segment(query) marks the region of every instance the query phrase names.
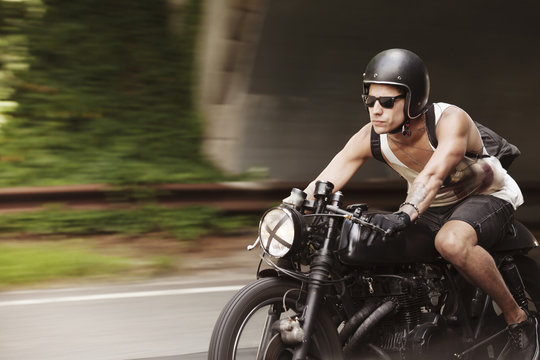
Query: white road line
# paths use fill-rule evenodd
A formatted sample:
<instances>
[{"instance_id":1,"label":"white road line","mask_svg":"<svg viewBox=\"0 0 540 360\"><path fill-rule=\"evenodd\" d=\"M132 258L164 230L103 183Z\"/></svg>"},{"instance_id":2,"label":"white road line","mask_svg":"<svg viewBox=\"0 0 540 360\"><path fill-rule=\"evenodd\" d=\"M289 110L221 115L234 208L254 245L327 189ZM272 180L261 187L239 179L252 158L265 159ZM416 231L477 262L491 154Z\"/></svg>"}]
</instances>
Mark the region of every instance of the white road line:
<instances>
[{"instance_id":1,"label":"white road line","mask_svg":"<svg viewBox=\"0 0 540 360\"><path fill-rule=\"evenodd\" d=\"M176 295L184 295L210 293L234 291L237 291L244 286L233 286L205 287L198 288L178 289L136 292L114 293L105 294L59 297L44 298L15 300L9 301L0 301L0 307L29 305L36 305L56 303L89 301L102 300L119 299L145 297L167 296Z\"/></svg>"}]
</instances>

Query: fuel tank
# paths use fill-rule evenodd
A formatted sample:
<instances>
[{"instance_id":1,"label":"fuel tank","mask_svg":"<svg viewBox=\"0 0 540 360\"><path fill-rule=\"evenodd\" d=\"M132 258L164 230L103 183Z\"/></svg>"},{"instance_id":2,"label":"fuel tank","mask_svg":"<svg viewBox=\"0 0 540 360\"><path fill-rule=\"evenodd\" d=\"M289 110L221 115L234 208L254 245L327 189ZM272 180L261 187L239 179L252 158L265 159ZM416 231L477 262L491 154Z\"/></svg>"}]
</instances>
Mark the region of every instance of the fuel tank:
<instances>
[{"instance_id":1,"label":"fuel tank","mask_svg":"<svg viewBox=\"0 0 540 360\"><path fill-rule=\"evenodd\" d=\"M400 263L431 262L436 261L440 256L437 252L434 246L434 235L426 226L419 224L413 224L397 236L389 238L384 242L379 241L368 247L365 241L361 240L362 233L369 230L349 220L345 220L343 224L340 239L338 253L339 259L344 263L350 265L359 265L373 263Z\"/></svg>"},{"instance_id":2,"label":"fuel tank","mask_svg":"<svg viewBox=\"0 0 540 360\"><path fill-rule=\"evenodd\" d=\"M367 229L349 220L345 220L343 224L339 243L338 254L340 261L349 265L359 265L375 263L399 263L434 262L442 259L434 247L434 235L426 226L419 223L413 224L404 231L396 236L388 239L384 242L379 241L369 247L361 239L362 232ZM508 252L508 253L517 252L525 253L539 245L533 234L519 221L515 221L511 231L489 251L493 253Z\"/></svg>"}]
</instances>

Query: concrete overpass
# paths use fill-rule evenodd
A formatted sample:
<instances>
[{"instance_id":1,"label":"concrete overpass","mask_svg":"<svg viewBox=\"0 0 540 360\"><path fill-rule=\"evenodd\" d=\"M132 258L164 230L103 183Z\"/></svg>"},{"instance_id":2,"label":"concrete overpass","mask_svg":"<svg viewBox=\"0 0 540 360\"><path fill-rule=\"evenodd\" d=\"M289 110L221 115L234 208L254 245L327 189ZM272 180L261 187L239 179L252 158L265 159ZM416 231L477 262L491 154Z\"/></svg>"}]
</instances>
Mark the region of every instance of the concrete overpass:
<instances>
[{"instance_id":1,"label":"concrete overpass","mask_svg":"<svg viewBox=\"0 0 540 360\"><path fill-rule=\"evenodd\" d=\"M465 109L473 118L491 127L520 147L522 155L513 165L511 173L519 180L539 180L540 163L537 159L539 129L538 104L540 100L540 28L537 17L540 12L540 2L534 0L513 2L460 0L449 2L427 0L403 2L395 0L377 1L347 0L328 1L316 0L206 0L203 30L199 52L200 83L199 100L206 119L205 151L216 164L231 173L251 171L267 173L270 178L289 181L307 181L314 177L355 131L369 120L361 102L361 77L368 60L380 50L393 47L403 47L413 50L425 60L430 71L432 86L431 100L453 103ZM356 176L356 180L395 178L391 171L373 160Z\"/></svg>"}]
</instances>

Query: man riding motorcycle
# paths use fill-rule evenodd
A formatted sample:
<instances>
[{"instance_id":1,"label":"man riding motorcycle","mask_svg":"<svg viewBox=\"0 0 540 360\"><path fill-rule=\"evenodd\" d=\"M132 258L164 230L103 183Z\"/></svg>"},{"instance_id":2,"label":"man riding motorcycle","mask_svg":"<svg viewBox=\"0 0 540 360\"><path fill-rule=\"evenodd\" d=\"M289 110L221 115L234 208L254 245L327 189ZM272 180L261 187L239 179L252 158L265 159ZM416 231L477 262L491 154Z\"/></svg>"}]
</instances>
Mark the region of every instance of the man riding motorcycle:
<instances>
[{"instance_id":1,"label":"man riding motorcycle","mask_svg":"<svg viewBox=\"0 0 540 360\"><path fill-rule=\"evenodd\" d=\"M369 158L380 157L408 182L408 195L394 214L376 214L370 222L393 233L403 230L412 222L423 222L435 235L435 246L441 256L451 263L468 281L482 289L498 304L508 325L509 341L513 349L510 358L521 359L538 359L538 321L517 304L508 289L491 256L487 250L505 236L511 229L514 211L524 202L519 187L502 166L498 158L488 155L477 127L468 114L456 106L444 103L432 104L435 117L437 145L429 139L426 121L430 84L426 66L415 53L403 49L390 49L377 54L367 65L363 81L364 89L363 98L371 120L357 132L319 175L304 191L312 197L317 179L334 183L334 191L340 190ZM380 235L374 232L364 237L368 245L380 240Z\"/></svg>"}]
</instances>

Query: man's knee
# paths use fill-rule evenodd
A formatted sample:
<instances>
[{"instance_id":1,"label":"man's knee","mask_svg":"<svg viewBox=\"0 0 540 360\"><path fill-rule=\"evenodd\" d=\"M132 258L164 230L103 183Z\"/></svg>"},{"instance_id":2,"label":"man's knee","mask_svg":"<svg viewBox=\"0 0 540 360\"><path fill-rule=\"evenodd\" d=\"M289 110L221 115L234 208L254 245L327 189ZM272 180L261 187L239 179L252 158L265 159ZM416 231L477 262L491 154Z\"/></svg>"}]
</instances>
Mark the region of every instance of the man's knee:
<instances>
[{"instance_id":1,"label":"man's knee","mask_svg":"<svg viewBox=\"0 0 540 360\"><path fill-rule=\"evenodd\" d=\"M435 239L435 247L442 257L457 266L467 261L468 253L471 248L477 243L475 230L470 225L460 222L456 222L452 224L448 223L440 230Z\"/></svg>"},{"instance_id":2,"label":"man's knee","mask_svg":"<svg viewBox=\"0 0 540 360\"><path fill-rule=\"evenodd\" d=\"M442 257L449 261L453 263L462 259L466 256L466 246L462 240L454 236L448 235L436 237L435 242L435 247Z\"/></svg>"}]
</instances>

